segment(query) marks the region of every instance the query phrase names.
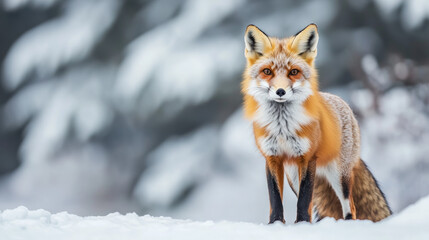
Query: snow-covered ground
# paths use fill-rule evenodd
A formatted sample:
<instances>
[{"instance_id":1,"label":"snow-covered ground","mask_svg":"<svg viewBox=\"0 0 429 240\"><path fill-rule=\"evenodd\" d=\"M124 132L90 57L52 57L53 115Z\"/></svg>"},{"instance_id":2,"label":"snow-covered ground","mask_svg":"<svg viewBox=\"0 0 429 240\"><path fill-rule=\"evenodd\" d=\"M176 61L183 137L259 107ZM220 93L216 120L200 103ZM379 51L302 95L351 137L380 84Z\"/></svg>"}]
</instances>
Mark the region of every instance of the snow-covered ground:
<instances>
[{"instance_id":1,"label":"snow-covered ground","mask_svg":"<svg viewBox=\"0 0 429 240\"><path fill-rule=\"evenodd\" d=\"M231 239L343 239L349 240L354 239L429 239L429 222L426 215L429 211L429 195L396 215L377 223L373 223L369 221L349 221L329 219L325 219L315 224L303 223L292 225L285 225L278 223L272 225L223 221L215 222L211 221L199 222L188 220L179 220L166 217L154 217L147 215L141 217L134 213L124 215L113 213L106 216L81 217L64 212L52 214L44 210L31 211L24 207L3 211L0 215L0 235L2 240L17 239L102 239L106 240L111 239Z\"/></svg>"}]
</instances>

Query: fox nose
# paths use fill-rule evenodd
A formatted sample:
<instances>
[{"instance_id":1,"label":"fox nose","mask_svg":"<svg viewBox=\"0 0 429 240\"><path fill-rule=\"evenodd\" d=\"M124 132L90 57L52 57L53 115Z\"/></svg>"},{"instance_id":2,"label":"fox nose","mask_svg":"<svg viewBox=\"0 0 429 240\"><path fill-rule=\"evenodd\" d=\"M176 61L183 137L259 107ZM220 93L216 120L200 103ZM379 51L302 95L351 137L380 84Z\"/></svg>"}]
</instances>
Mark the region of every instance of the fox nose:
<instances>
[{"instance_id":1,"label":"fox nose","mask_svg":"<svg viewBox=\"0 0 429 240\"><path fill-rule=\"evenodd\" d=\"M281 97L284 95L286 94L284 93L286 93L284 89L280 88L279 88L276 92L277 95Z\"/></svg>"}]
</instances>

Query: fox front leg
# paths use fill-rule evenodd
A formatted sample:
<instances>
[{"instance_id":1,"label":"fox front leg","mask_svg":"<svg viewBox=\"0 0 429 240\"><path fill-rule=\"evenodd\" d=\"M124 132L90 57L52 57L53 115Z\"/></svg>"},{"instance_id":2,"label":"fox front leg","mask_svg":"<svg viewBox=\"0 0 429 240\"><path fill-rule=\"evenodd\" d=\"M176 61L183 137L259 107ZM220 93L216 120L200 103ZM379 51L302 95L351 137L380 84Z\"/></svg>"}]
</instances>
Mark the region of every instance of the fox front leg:
<instances>
[{"instance_id":1,"label":"fox front leg","mask_svg":"<svg viewBox=\"0 0 429 240\"><path fill-rule=\"evenodd\" d=\"M269 193L270 207L270 211L269 224L273 223L276 221L280 221L285 223L283 212L283 206L282 202L283 192L284 172L284 168L283 164L281 160L277 158L270 158L266 160L266 170L268 189Z\"/></svg>"},{"instance_id":2,"label":"fox front leg","mask_svg":"<svg viewBox=\"0 0 429 240\"><path fill-rule=\"evenodd\" d=\"M300 172L299 176L300 180L299 192L297 206L297 218L295 223L303 221L311 222L312 214L312 200L314 181L315 177L316 165L316 157L314 157L306 164L302 164L299 170Z\"/></svg>"}]
</instances>

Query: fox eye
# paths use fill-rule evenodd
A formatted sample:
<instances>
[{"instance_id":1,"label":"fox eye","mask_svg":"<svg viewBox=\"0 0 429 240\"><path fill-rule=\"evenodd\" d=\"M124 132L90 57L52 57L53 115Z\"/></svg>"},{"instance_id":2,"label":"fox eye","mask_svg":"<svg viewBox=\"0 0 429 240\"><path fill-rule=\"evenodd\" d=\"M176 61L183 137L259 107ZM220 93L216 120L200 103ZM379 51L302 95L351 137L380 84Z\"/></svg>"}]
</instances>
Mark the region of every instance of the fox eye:
<instances>
[{"instance_id":1,"label":"fox eye","mask_svg":"<svg viewBox=\"0 0 429 240\"><path fill-rule=\"evenodd\" d=\"M264 70L263 68L263 73L266 75L271 75L272 73L272 71L270 69L266 68Z\"/></svg>"},{"instance_id":2,"label":"fox eye","mask_svg":"<svg viewBox=\"0 0 429 240\"><path fill-rule=\"evenodd\" d=\"M298 74L299 72L299 70L297 69L292 69L289 74L292 76L294 76Z\"/></svg>"}]
</instances>

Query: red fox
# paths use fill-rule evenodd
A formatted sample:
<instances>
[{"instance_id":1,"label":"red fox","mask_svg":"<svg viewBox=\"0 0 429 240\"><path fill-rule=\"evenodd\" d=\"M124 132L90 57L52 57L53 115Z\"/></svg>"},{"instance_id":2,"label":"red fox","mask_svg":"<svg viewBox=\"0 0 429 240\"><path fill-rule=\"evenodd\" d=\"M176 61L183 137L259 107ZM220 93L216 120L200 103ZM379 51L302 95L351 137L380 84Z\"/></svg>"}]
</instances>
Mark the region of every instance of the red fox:
<instances>
[{"instance_id":1,"label":"red fox","mask_svg":"<svg viewBox=\"0 0 429 240\"><path fill-rule=\"evenodd\" d=\"M246 117L252 121L256 145L266 160L266 168L270 205L269 224L278 221L285 223L282 204L284 180L285 175L291 188L298 198L296 222L304 221L313 222L326 217L333 217L337 219L367 219L378 222L392 214L386 200L375 179L360 157L360 136L358 124L351 109L340 97L318 91L318 73L314 66L314 61L317 54L318 30L316 24L310 24L292 37L281 39L270 37L254 25L248 25L244 36L247 65L243 75L242 90L244 97L244 109Z\"/></svg>"}]
</instances>

